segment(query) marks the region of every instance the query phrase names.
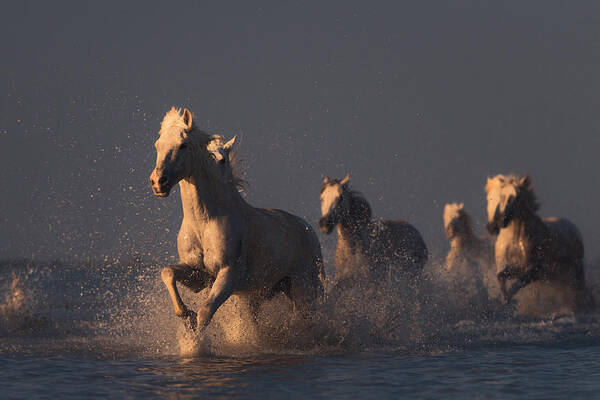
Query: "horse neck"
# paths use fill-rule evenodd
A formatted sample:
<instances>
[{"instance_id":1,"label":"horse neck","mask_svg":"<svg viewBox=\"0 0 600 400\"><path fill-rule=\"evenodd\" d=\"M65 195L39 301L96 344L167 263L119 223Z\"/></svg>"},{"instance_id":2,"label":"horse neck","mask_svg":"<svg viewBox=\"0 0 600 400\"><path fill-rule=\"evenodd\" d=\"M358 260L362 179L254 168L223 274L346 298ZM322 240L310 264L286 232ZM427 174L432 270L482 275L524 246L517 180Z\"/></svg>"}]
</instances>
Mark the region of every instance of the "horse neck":
<instances>
[{"instance_id":1,"label":"horse neck","mask_svg":"<svg viewBox=\"0 0 600 400\"><path fill-rule=\"evenodd\" d=\"M464 232L457 234L450 240L451 246L463 249L471 249L477 246L478 238L474 234L472 229L470 226L466 226Z\"/></svg>"},{"instance_id":2,"label":"horse neck","mask_svg":"<svg viewBox=\"0 0 600 400\"><path fill-rule=\"evenodd\" d=\"M340 236L344 236L349 242L353 243L361 239L366 240L367 236L366 233L371 224L370 210L370 206L367 201L363 198L355 196L352 192L348 193L349 201L346 203L347 209L343 210L341 220L338 226L338 231Z\"/></svg>"},{"instance_id":3,"label":"horse neck","mask_svg":"<svg viewBox=\"0 0 600 400\"><path fill-rule=\"evenodd\" d=\"M346 243L351 249L355 250L359 248L363 248L367 245L368 233L367 231L371 222L367 220L362 221L353 219L349 215L339 223L337 227L339 240Z\"/></svg>"},{"instance_id":4,"label":"horse neck","mask_svg":"<svg viewBox=\"0 0 600 400\"><path fill-rule=\"evenodd\" d=\"M513 219L505 229L512 231L514 237L523 240L534 240L545 230L545 226L541 218L533 212L528 212L526 211L521 213Z\"/></svg>"},{"instance_id":5,"label":"horse neck","mask_svg":"<svg viewBox=\"0 0 600 400\"><path fill-rule=\"evenodd\" d=\"M200 222L209 220L217 216L230 215L238 215L243 212L244 208L250 207L244 200L237 189L236 185L232 182L224 184L213 179L199 168L189 177L180 182L181 196L184 218Z\"/></svg>"},{"instance_id":6,"label":"horse neck","mask_svg":"<svg viewBox=\"0 0 600 400\"><path fill-rule=\"evenodd\" d=\"M471 242L468 237L462 234L458 235L456 235L450 239L450 243L451 247L455 248L464 249L469 248L471 244Z\"/></svg>"}]
</instances>

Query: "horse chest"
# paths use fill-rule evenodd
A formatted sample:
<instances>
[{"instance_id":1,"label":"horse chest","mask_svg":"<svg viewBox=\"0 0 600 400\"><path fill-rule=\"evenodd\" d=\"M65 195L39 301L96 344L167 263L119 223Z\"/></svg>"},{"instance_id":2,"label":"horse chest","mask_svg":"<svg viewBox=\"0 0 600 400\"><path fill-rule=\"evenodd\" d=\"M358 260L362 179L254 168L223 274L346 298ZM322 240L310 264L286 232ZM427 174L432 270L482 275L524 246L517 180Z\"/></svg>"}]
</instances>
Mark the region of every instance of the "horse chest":
<instances>
[{"instance_id":1,"label":"horse chest","mask_svg":"<svg viewBox=\"0 0 600 400\"><path fill-rule=\"evenodd\" d=\"M198 266L203 264L203 253L201 243L198 239L196 234L192 231L182 227L177 238L177 245L180 261L182 263L192 266Z\"/></svg>"},{"instance_id":2,"label":"horse chest","mask_svg":"<svg viewBox=\"0 0 600 400\"><path fill-rule=\"evenodd\" d=\"M510 232L505 233L501 231L496 242L496 247L495 251L496 255L496 262L499 269L500 270L507 266L524 266L527 262L527 258L528 249L527 242L521 237Z\"/></svg>"},{"instance_id":3,"label":"horse chest","mask_svg":"<svg viewBox=\"0 0 600 400\"><path fill-rule=\"evenodd\" d=\"M178 237L178 248L181 261L187 264L201 268L212 274L216 274L223 265L232 265L239 259L241 238L232 227L231 221L227 219L216 219L206 222L200 226L183 224Z\"/></svg>"}]
</instances>

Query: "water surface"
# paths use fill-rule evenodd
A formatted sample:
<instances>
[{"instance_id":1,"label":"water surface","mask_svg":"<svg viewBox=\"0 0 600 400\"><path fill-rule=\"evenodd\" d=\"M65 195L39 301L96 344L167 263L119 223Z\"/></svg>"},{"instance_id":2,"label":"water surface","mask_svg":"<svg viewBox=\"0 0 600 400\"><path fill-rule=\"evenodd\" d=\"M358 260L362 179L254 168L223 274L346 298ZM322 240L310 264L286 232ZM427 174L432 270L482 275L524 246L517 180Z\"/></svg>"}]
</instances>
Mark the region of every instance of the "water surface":
<instances>
[{"instance_id":1,"label":"water surface","mask_svg":"<svg viewBox=\"0 0 600 400\"><path fill-rule=\"evenodd\" d=\"M139 263L105 264L100 268L89 265L61 263L37 263L15 260L2 264L1 286L6 296L1 304L0 347L0 383L3 398L165 398L229 397L238 398L442 398L594 398L600 391L600 314L547 313L540 315L523 315L490 299L482 302L480 293L453 292L451 285L440 291L443 281L433 278L416 293L366 293L362 299L355 293L333 305L323 305L311 331L294 324L285 298L264 305L261 319L270 335L248 323L243 302L232 300L222 306L202 341L193 341L173 314L168 299L155 273L157 267ZM455 303L468 296L478 301ZM189 293L183 293L187 301L194 301Z\"/></svg>"}]
</instances>

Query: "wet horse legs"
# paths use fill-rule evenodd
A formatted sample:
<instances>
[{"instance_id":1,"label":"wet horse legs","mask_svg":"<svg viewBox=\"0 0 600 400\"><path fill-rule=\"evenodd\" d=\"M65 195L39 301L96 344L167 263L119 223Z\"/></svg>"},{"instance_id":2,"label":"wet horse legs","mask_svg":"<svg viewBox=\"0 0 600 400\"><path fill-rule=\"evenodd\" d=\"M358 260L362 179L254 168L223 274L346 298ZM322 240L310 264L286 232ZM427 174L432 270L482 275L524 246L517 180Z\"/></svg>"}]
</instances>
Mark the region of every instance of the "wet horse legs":
<instances>
[{"instance_id":1,"label":"wet horse legs","mask_svg":"<svg viewBox=\"0 0 600 400\"><path fill-rule=\"evenodd\" d=\"M199 292L210 284L211 279L209 275L200 270L196 269L184 264L178 264L163 268L161 272L161 277L168 291L174 307L175 314L179 317L186 319L194 330L196 322L196 313L186 307L181 298L177 289L176 282L181 283L195 292Z\"/></svg>"},{"instance_id":2,"label":"wet horse legs","mask_svg":"<svg viewBox=\"0 0 600 400\"><path fill-rule=\"evenodd\" d=\"M207 300L205 304L199 308L197 315L197 321L196 325L200 332L206 327L219 307L228 299L235 290L236 274L234 270L231 267L227 266L221 268L217 274L211 289ZM192 325L194 329L196 328Z\"/></svg>"},{"instance_id":3,"label":"wet horse legs","mask_svg":"<svg viewBox=\"0 0 600 400\"><path fill-rule=\"evenodd\" d=\"M507 267L499 273L497 274L497 278L500 284L500 289L503 296L504 301L505 305L509 303L514 293L511 294L507 288L507 280L515 277L515 271Z\"/></svg>"},{"instance_id":4,"label":"wet horse legs","mask_svg":"<svg viewBox=\"0 0 600 400\"><path fill-rule=\"evenodd\" d=\"M506 268L497 275L501 288L505 303L508 304L513 297L518 293L518 291L534 281L540 280L541 276L541 268L536 266L531 268L521 277L517 277L514 269L510 269ZM506 281L512 278L517 278L516 282L511 287L507 289L506 285Z\"/></svg>"}]
</instances>

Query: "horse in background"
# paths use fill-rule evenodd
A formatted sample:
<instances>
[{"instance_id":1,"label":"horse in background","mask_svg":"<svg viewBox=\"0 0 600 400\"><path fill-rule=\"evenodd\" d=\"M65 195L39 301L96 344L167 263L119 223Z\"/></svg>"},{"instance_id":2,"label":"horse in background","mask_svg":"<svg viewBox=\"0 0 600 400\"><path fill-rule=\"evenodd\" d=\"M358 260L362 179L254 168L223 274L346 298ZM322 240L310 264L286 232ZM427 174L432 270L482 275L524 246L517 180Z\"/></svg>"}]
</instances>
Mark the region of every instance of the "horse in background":
<instances>
[{"instance_id":1,"label":"horse in background","mask_svg":"<svg viewBox=\"0 0 600 400\"><path fill-rule=\"evenodd\" d=\"M321 231L326 234L330 234L335 226L337 228L338 240L335 256L335 282L355 283L362 281L391 281L401 276L414 277L421 273L428 258L428 251L425 243L419 232L411 225L405 221L372 220L370 205L363 196L349 188L349 175L341 180L324 177L320 195L322 216L319 222Z\"/></svg>"},{"instance_id":2,"label":"horse in background","mask_svg":"<svg viewBox=\"0 0 600 400\"><path fill-rule=\"evenodd\" d=\"M483 268L486 269L494 263L493 249L492 244L488 238L480 238L474 234L471 218L464 209L464 203L450 203L445 205L443 217L445 233L450 243L450 248L445 261L445 266L447 271L456 270L461 264L466 263L476 266L479 269Z\"/></svg>"},{"instance_id":3,"label":"horse in background","mask_svg":"<svg viewBox=\"0 0 600 400\"><path fill-rule=\"evenodd\" d=\"M488 179L485 188L487 198L488 230L492 235L497 236L495 247L495 257L497 276L505 302L509 302L519 290L536 281L546 282L573 291L575 308L581 308L584 303L585 280L584 275L584 247L582 237L576 226L566 219L554 218L542 218L537 215L539 205L530 179L527 175L521 178L514 175L499 175ZM507 282L510 278L516 281L508 288Z\"/></svg>"},{"instance_id":4,"label":"horse in background","mask_svg":"<svg viewBox=\"0 0 600 400\"><path fill-rule=\"evenodd\" d=\"M192 114L186 109L182 112L173 107L164 117L155 146L157 155L155 168L150 176L150 183L156 197L167 197L175 184L179 184L183 211L183 220L177 238L179 264L166 267L161 271L162 279L170 295L176 315L186 320L189 327L200 332L208 325L217 310L233 293L247 297L256 315L260 303L279 292L284 292L300 312L305 313L313 308L316 302L323 293L321 251L319 240L309 224L300 218L280 210L254 208L245 201L239 190L242 181L234 172L235 163L234 138L226 142L221 135L209 135L195 127ZM176 281L196 292L210 286L208 300L195 312L187 308L179 295Z\"/></svg>"},{"instance_id":5,"label":"horse in background","mask_svg":"<svg viewBox=\"0 0 600 400\"><path fill-rule=\"evenodd\" d=\"M472 293L478 293L484 286L487 290L486 297L495 298L499 297L497 278L495 274L493 243L488 237L479 237L474 233L472 220L464 208L464 203L450 203L445 205L443 216L445 234L451 244L444 265L448 274L456 282L457 286L462 286L463 292Z\"/></svg>"}]
</instances>

